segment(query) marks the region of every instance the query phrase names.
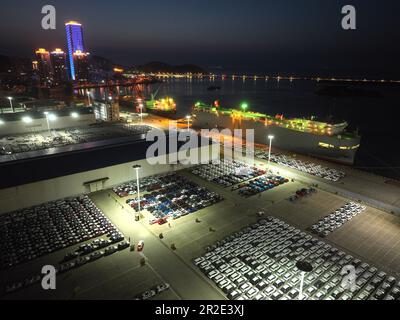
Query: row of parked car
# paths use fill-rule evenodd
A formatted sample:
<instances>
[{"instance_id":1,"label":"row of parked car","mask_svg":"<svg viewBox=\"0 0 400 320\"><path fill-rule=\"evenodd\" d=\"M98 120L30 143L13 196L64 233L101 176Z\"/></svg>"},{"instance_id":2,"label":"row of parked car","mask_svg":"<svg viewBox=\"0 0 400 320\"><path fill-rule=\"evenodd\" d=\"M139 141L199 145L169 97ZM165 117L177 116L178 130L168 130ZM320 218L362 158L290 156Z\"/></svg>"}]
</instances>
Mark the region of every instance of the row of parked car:
<instances>
[{"instance_id":1,"label":"row of parked car","mask_svg":"<svg viewBox=\"0 0 400 320\"><path fill-rule=\"evenodd\" d=\"M270 174L271 175L266 175L256 178L252 180L238 185L237 190L239 190L239 194L244 197L249 197L275 188L281 185L289 182L289 180L281 176ZM235 190L236 186L232 189Z\"/></svg>"},{"instance_id":2,"label":"row of parked car","mask_svg":"<svg viewBox=\"0 0 400 320\"><path fill-rule=\"evenodd\" d=\"M296 191L296 193L288 198L289 201L294 202L300 199L311 195L316 193L318 191L314 188L313 187L309 188L303 188Z\"/></svg>"},{"instance_id":3,"label":"row of parked car","mask_svg":"<svg viewBox=\"0 0 400 320\"><path fill-rule=\"evenodd\" d=\"M140 179L140 188L141 192L149 192L154 191L160 189L164 186L162 182L161 182L159 178L162 177L161 175L159 176L155 176L147 177ZM135 180L120 185L113 188L113 192L115 193L121 198L129 196L136 195L137 191L137 181Z\"/></svg>"},{"instance_id":4,"label":"row of parked car","mask_svg":"<svg viewBox=\"0 0 400 320\"><path fill-rule=\"evenodd\" d=\"M170 287L171 286L167 283L163 283L153 287L146 291L136 296L135 300L148 300L163 292L168 290Z\"/></svg>"},{"instance_id":5,"label":"row of parked car","mask_svg":"<svg viewBox=\"0 0 400 320\"><path fill-rule=\"evenodd\" d=\"M83 244L79 246L77 250L66 254L62 262L60 263L58 271L59 273L63 273L73 269L77 268L86 264L97 260L103 257L110 256L118 251L122 251L130 246L129 242L124 240L124 237L121 235L118 239L113 241L109 239L97 239L88 244Z\"/></svg>"},{"instance_id":6,"label":"row of parked car","mask_svg":"<svg viewBox=\"0 0 400 320\"><path fill-rule=\"evenodd\" d=\"M192 261L202 272L208 278L231 300L294 300L299 298L299 292L301 272L296 266L297 261L308 261L313 267L312 271L305 275L303 299L316 300L363 300L370 299L375 300L382 299L389 300L400 299L400 283L397 279L358 259L274 217L267 217L260 220L255 224L239 231L210 247L204 255ZM348 289L347 284L344 280L343 266L354 265L356 272L355 288Z\"/></svg>"},{"instance_id":7,"label":"row of parked car","mask_svg":"<svg viewBox=\"0 0 400 320\"><path fill-rule=\"evenodd\" d=\"M85 196L56 201L6 214L0 215L0 269L6 269L67 247L105 235L107 235L111 241L120 235L119 231L103 213L101 210L96 207L89 197Z\"/></svg>"},{"instance_id":8,"label":"row of parked car","mask_svg":"<svg viewBox=\"0 0 400 320\"><path fill-rule=\"evenodd\" d=\"M200 186L184 177L177 174L170 174L162 176L157 176L156 178L160 187L161 188L143 195L140 200L141 209L146 210L151 213L152 217L149 221L150 224L157 224L161 225L167 223L168 219L177 219L212 205L223 200L222 196L210 191L205 188ZM125 200L136 212L138 212L139 207L137 198Z\"/></svg>"},{"instance_id":9,"label":"row of parked car","mask_svg":"<svg viewBox=\"0 0 400 320\"><path fill-rule=\"evenodd\" d=\"M271 154L271 162L303 172L331 181L336 182L340 180L346 176L345 172L341 170L325 167L311 162L307 162L282 154ZM268 160L268 152L258 148L255 152L256 157L266 160Z\"/></svg>"},{"instance_id":10,"label":"row of parked car","mask_svg":"<svg viewBox=\"0 0 400 320\"><path fill-rule=\"evenodd\" d=\"M215 183L224 187L228 187L259 176L266 174L266 171L246 164L235 160L229 160L225 159L220 161L211 163L206 165L199 166L192 170L193 174L202 178L208 181L211 181Z\"/></svg>"},{"instance_id":11,"label":"row of parked car","mask_svg":"<svg viewBox=\"0 0 400 320\"><path fill-rule=\"evenodd\" d=\"M311 226L311 231L316 234L317 234L321 237L327 237L331 233L356 216L361 213L366 209L366 206L354 202L350 202L326 216L315 224Z\"/></svg>"}]
</instances>

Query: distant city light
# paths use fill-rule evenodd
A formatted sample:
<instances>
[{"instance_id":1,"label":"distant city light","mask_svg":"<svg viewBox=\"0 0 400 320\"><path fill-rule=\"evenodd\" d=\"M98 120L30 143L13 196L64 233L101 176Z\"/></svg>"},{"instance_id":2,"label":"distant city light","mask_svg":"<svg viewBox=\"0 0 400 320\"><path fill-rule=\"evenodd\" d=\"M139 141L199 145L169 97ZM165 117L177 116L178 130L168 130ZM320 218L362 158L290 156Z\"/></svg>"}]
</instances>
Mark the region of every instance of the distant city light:
<instances>
[{"instance_id":1,"label":"distant city light","mask_svg":"<svg viewBox=\"0 0 400 320\"><path fill-rule=\"evenodd\" d=\"M30 123L34 120L32 118L28 116L24 116L22 119L23 122L26 123Z\"/></svg>"}]
</instances>

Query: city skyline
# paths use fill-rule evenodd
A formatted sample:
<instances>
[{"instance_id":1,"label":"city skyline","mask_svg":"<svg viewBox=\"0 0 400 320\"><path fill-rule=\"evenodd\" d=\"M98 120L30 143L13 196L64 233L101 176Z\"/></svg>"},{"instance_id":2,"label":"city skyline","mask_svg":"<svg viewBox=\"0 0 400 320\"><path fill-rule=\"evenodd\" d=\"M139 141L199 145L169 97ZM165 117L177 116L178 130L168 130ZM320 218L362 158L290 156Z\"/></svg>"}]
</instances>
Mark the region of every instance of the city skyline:
<instances>
[{"instance_id":1,"label":"city skyline","mask_svg":"<svg viewBox=\"0 0 400 320\"><path fill-rule=\"evenodd\" d=\"M116 63L130 66L143 64L152 61L161 61L172 64L194 63L211 71L218 70L289 72L300 74L321 72L360 76L381 76L394 77L400 73L396 62L400 49L395 32L398 21L394 18L386 17L387 12L394 12L399 5L393 1L387 1L381 6L378 1L365 2L356 0L352 2L357 10L357 30L345 31L340 28L342 0L321 5L318 1L309 0L303 5L293 1L251 1L251 6L235 2L220 1L211 6L192 1L171 1L167 4L157 1L147 4L141 4L135 7L127 1L119 0L110 8L101 0L94 7L88 2L69 1L67 5L57 1L52 2L57 10L57 28L54 32L40 29L41 5L33 3L27 4L31 12L38 11L37 15L25 16L18 11L18 1L6 5L14 21L5 16L1 23L12 28L12 37L0 36L3 46L1 54L23 56L30 56L29 47L67 47L62 35L65 23L71 19L79 21L86 26L85 37L89 44L88 51L107 58ZM29 26L29 38L25 34Z\"/></svg>"}]
</instances>

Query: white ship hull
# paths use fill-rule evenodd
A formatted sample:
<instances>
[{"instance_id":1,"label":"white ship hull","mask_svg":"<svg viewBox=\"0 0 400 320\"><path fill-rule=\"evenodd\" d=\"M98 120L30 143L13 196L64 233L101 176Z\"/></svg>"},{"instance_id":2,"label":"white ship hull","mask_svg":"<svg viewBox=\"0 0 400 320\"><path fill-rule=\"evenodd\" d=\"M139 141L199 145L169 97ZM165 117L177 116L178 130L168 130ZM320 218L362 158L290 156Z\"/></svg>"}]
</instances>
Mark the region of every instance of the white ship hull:
<instances>
[{"instance_id":1,"label":"white ship hull","mask_svg":"<svg viewBox=\"0 0 400 320\"><path fill-rule=\"evenodd\" d=\"M274 135L274 145L280 149L324 159L350 165L354 163L355 155L360 143L360 137L349 137L337 135L336 136L320 135L294 130L272 125L267 126L262 122L248 119L236 120L227 115L217 115L213 113L196 110L194 112L194 126L202 129L227 128L232 130L237 129L254 129L255 143L268 144L268 135Z\"/></svg>"}]
</instances>

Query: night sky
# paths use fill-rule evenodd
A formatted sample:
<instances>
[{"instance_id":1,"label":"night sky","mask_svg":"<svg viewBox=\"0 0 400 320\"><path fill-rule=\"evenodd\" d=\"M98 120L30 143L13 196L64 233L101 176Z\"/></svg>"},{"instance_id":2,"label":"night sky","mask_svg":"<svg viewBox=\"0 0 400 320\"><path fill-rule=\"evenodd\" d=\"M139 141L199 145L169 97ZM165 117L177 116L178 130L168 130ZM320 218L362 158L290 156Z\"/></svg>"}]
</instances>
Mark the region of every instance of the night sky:
<instances>
[{"instance_id":1,"label":"night sky","mask_svg":"<svg viewBox=\"0 0 400 320\"><path fill-rule=\"evenodd\" d=\"M307 74L313 73L358 76L375 76L400 77L400 65L398 61L400 54L400 1L396 0L245 0L105 0L61 0L56 1L15 0L1 3L0 26L0 54L30 57L37 46L52 49L56 47L65 48L64 21L77 20L83 24L86 45L90 53L110 58L117 63L132 65L155 61L161 61L173 64L194 63L213 71L222 70L226 71L273 72ZM341 7L347 4L353 4L357 10L357 31L344 31L341 27ZM47 31L41 29L41 6L51 4L57 8L57 30Z\"/></svg>"}]
</instances>

